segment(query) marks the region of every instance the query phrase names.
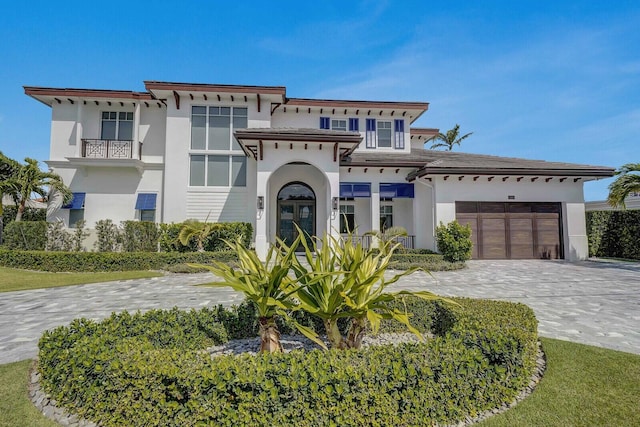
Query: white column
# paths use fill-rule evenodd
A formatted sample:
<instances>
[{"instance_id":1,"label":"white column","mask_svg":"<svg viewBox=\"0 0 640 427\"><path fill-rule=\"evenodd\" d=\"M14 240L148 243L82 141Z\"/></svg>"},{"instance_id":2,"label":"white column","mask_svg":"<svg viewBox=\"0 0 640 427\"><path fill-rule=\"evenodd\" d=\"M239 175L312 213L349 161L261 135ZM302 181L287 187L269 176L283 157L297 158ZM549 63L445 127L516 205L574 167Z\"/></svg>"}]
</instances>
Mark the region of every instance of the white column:
<instances>
[{"instance_id":1,"label":"white column","mask_svg":"<svg viewBox=\"0 0 640 427\"><path fill-rule=\"evenodd\" d=\"M269 247L268 234L269 212L270 203L269 202L269 197L268 184L271 173L270 171L257 171L257 177L256 200L249 200L249 203L255 203L257 204L258 198L263 197L263 209L256 209L256 229L255 246L256 252L259 258L264 261L266 257ZM260 161L258 164L258 169L260 168Z\"/></svg>"},{"instance_id":2,"label":"white column","mask_svg":"<svg viewBox=\"0 0 640 427\"><path fill-rule=\"evenodd\" d=\"M83 100L78 99L77 103L76 124L76 137L74 142L76 146L76 157L82 157L82 149L83 127Z\"/></svg>"},{"instance_id":3,"label":"white column","mask_svg":"<svg viewBox=\"0 0 640 427\"><path fill-rule=\"evenodd\" d=\"M327 230L328 234L339 238L339 228L340 224L339 211L339 205L337 210L333 210L333 198L339 198L340 194L340 180L339 171L335 172L325 173L328 181L328 206L330 214L327 223Z\"/></svg>"},{"instance_id":4,"label":"white column","mask_svg":"<svg viewBox=\"0 0 640 427\"><path fill-rule=\"evenodd\" d=\"M134 116L133 137L132 155L134 159L141 158L139 139L140 113L141 115L141 103L139 102L135 104Z\"/></svg>"},{"instance_id":5,"label":"white column","mask_svg":"<svg viewBox=\"0 0 640 427\"><path fill-rule=\"evenodd\" d=\"M380 230L380 203L379 182L371 182L371 200L370 198L371 206L371 231ZM372 245L377 248L377 242L372 240Z\"/></svg>"}]
</instances>

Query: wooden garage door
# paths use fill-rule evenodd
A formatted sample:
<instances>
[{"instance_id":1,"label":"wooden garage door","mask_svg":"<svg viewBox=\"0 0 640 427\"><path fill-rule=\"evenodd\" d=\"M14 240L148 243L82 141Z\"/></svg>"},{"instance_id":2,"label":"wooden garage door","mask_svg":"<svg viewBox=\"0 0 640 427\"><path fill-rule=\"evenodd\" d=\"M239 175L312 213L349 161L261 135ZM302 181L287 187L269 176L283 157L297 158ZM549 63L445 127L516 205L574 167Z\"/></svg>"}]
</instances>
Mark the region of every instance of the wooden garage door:
<instances>
[{"instance_id":1,"label":"wooden garage door","mask_svg":"<svg viewBox=\"0 0 640 427\"><path fill-rule=\"evenodd\" d=\"M537 258L552 259L563 258L561 234L561 207L559 203L507 203L485 202L456 202L456 219L462 224L469 224L472 231L473 251L471 256L475 259L533 259Z\"/></svg>"}]
</instances>

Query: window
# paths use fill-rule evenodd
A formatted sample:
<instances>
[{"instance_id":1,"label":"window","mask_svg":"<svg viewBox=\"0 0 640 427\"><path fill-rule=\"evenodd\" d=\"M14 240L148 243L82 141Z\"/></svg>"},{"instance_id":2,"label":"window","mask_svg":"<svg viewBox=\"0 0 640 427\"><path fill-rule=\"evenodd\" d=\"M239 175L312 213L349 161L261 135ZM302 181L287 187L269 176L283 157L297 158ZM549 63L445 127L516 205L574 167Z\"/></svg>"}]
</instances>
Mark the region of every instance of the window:
<instances>
[{"instance_id":1,"label":"window","mask_svg":"<svg viewBox=\"0 0 640 427\"><path fill-rule=\"evenodd\" d=\"M79 221L84 220L84 209L70 209L69 212L69 228L76 228L78 220Z\"/></svg>"},{"instance_id":2,"label":"window","mask_svg":"<svg viewBox=\"0 0 640 427\"><path fill-rule=\"evenodd\" d=\"M192 154L190 157L190 186L220 186L224 187L229 185L237 187L246 187L246 156L241 156Z\"/></svg>"},{"instance_id":3,"label":"window","mask_svg":"<svg viewBox=\"0 0 640 427\"><path fill-rule=\"evenodd\" d=\"M384 232L387 228L393 227L393 209L392 205L380 205L380 230Z\"/></svg>"},{"instance_id":4,"label":"window","mask_svg":"<svg viewBox=\"0 0 640 427\"><path fill-rule=\"evenodd\" d=\"M191 150L198 150L224 151L235 150L240 150L240 146L232 135L234 129L245 128L248 126L248 111L246 107L193 106L191 118Z\"/></svg>"},{"instance_id":5,"label":"window","mask_svg":"<svg viewBox=\"0 0 640 427\"><path fill-rule=\"evenodd\" d=\"M137 210L140 212L140 221L146 221L155 222L155 216L157 193L139 193L137 197L135 208Z\"/></svg>"},{"instance_id":6,"label":"window","mask_svg":"<svg viewBox=\"0 0 640 427\"><path fill-rule=\"evenodd\" d=\"M391 127L391 121L377 121L377 135L378 147L391 147L391 139L392 141L391 134L392 136Z\"/></svg>"},{"instance_id":7,"label":"window","mask_svg":"<svg viewBox=\"0 0 640 427\"><path fill-rule=\"evenodd\" d=\"M106 140L133 140L133 112L102 112L102 116L101 139Z\"/></svg>"},{"instance_id":8,"label":"window","mask_svg":"<svg viewBox=\"0 0 640 427\"><path fill-rule=\"evenodd\" d=\"M347 129L347 120L341 119L335 119L331 120L331 129L333 130L346 131Z\"/></svg>"},{"instance_id":9,"label":"window","mask_svg":"<svg viewBox=\"0 0 640 427\"><path fill-rule=\"evenodd\" d=\"M240 151L241 147L233 135L234 129L247 128L248 124L248 109L244 107L202 106L192 106L192 119L191 150L206 151L206 153L191 153L190 158L190 175L189 186L227 187L229 186L246 187L246 157L242 155L233 155L233 151Z\"/></svg>"},{"instance_id":10,"label":"window","mask_svg":"<svg viewBox=\"0 0 640 427\"><path fill-rule=\"evenodd\" d=\"M344 233L353 232L355 228L355 205L340 205L340 233Z\"/></svg>"},{"instance_id":11,"label":"window","mask_svg":"<svg viewBox=\"0 0 640 427\"><path fill-rule=\"evenodd\" d=\"M366 141L366 148L375 148L376 146L375 136L376 132L376 120L374 119L367 118L366 121L366 135L365 133Z\"/></svg>"}]
</instances>

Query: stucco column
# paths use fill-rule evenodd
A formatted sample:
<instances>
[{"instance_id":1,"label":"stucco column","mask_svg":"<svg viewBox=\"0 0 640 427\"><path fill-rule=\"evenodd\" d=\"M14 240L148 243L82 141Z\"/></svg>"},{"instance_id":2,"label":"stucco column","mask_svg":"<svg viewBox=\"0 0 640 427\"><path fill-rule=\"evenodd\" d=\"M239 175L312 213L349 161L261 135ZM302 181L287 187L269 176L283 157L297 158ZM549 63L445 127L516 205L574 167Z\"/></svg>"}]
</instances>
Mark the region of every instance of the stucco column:
<instances>
[{"instance_id":1,"label":"stucco column","mask_svg":"<svg viewBox=\"0 0 640 427\"><path fill-rule=\"evenodd\" d=\"M262 209L256 209L256 225L255 248L257 254L260 259L265 261L269 246L268 236L269 210L270 205L269 198L268 184L271 173L270 171L262 171L258 170L257 177L256 200L249 200L249 203L256 203L257 208L258 199L262 196ZM258 168L260 168L261 163L258 163ZM277 213L273 212L274 216Z\"/></svg>"},{"instance_id":2,"label":"stucco column","mask_svg":"<svg viewBox=\"0 0 640 427\"><path fill-rule=\"evenodd\" d=\"M340 194L340 176L339 172L330 172L325 174L328 181L328 200L327 205L329 213L327 223L327 230L329 234L335 237L339 237L340 233L339 232L340 221L339 214L339 205L337 210L333 210L333 198L339 198Z\"/></svg>"},{"instance_id":3,"label":"stucco column","mask_svg":"<svg viewBox=\"0 0 640 427\"><path fill-rule=\"evenodd\" d=\"M77 102L76 125L76 133L75 137L76 137L74 142L76 146L76 157L82 157L82 149L83 127L83 103L80 98Z\"/></svg>"},{"instance_id":4,"label":"stucco column","mask_svg":"<svg viewBox=\"0 0 640 427\"><path fill-rule=\"evenodd\" d=\"M135 104L134 116L133 137L132 157L135 159L141 158L139 139L140 114L141 109L140 102Z\"/></svg>"},{"instance_id":5,"label":"stucco column","mask_svg":"<svg viewBox=\"0 0 640 427\"><path fill-rule=\"evenodd\" d=\"M380 230L380 201L379 186L379 182L371 182L371 196L370 200L371 212L371 231ZM373 246L377 247L377 242L375 240L371 242Z\"/></svg>"}]
</instances>

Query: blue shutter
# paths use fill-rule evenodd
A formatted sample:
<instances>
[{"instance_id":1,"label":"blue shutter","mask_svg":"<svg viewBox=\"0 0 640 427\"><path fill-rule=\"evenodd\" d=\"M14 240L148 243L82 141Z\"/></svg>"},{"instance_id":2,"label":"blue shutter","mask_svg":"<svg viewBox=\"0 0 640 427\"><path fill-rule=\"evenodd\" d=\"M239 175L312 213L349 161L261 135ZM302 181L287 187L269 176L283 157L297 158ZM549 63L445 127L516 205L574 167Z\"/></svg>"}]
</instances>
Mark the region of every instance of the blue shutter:
<instances>
[{"instance_id":1,"label":"blue shutter","mask_svg":"<svg viewBox=\"0 0 640 427\"><path fill-rule=\"evenodd\" d=\"M340 197L343 198L352 198L353 196L353 191L352 184L348 183L340 183Z\"/></svg>"},{"instance_id":2,"label":"blue shutter","mask_svg":"<svg viewBox=\"0 0 640 427\"><path fill-rule=\"evenodd\" d=\"M75 193L74 191L72 201L67 204L62 206L62 208L67 209L82 209L84 208L84 204L86 193L82 192Z\"/></svg>"},{"instance_id":3,"label":"blue shutter","mask_svg":"<svg viewBox=\"0 0 640 427\"><path fill-rule=\"evenodd\" d=\"M371 183L340 183L340 198L366 198L371 197Z\"/></svg>"},{"instance_id":4,"label":"blue shutter","mask_svg":"<svg viewBox=\"0 0 640 427\"><path fill-rule=\"evenodd\" d=\"M359 132L359 119L357 118L349 118L349 131Z\"/></svg>"},{"instance_id":5,"label":"blue shutter","mask_svg":"<svg viewBox=\"0 0 640 427\"><path fill-rule=\"evenodd\" d=\"M320 117L320 129L330 129L330 122L329 117Z\"/></svg>"},{"instance_id":6,"label":"blue shutter","mask_svg":"<svg viewBox=\"0 0 640 427\"><path fill-rule=\"evenodd\" d=\"M404 140L404 120L400 119L396 119L395 121L394 119L394 127L395 145L394 145L396 149L404 149L405 145Z\"/></svg>"},{"instance_id":7,"label":"blue shutter","mask_svg":"<svg viewBox=\"0 0 640 427\"><path fill-rule=\"evenodd\" d=\"M410 183L394 183L386 184L380 183L380 198L390 199L397 198L414 198L414 184Z\"/></svg>"},{"instance_id":8,"label":"blue shutter","mask_svg":"<svg viewBox=\"0 0 640 427\"><path fill-rule=\"evenodd\" d=\"M376 133L375 135L376 127L376 123L375 119L367 118L366 121L366 132L365 136L366 142L366 148L376 148Z\"/></svg>"},{"instance_id":9,"label":"blue shutter","mask_svg":"<svg viewBox=\"0 0 640 427\"><path fill-rule=\"evenodd\" d=\"M137 197L135 208L137 210L152 210L156 209L156 202L157 194L153 193L139 193Z\"/></svg>"}]
</instances>

